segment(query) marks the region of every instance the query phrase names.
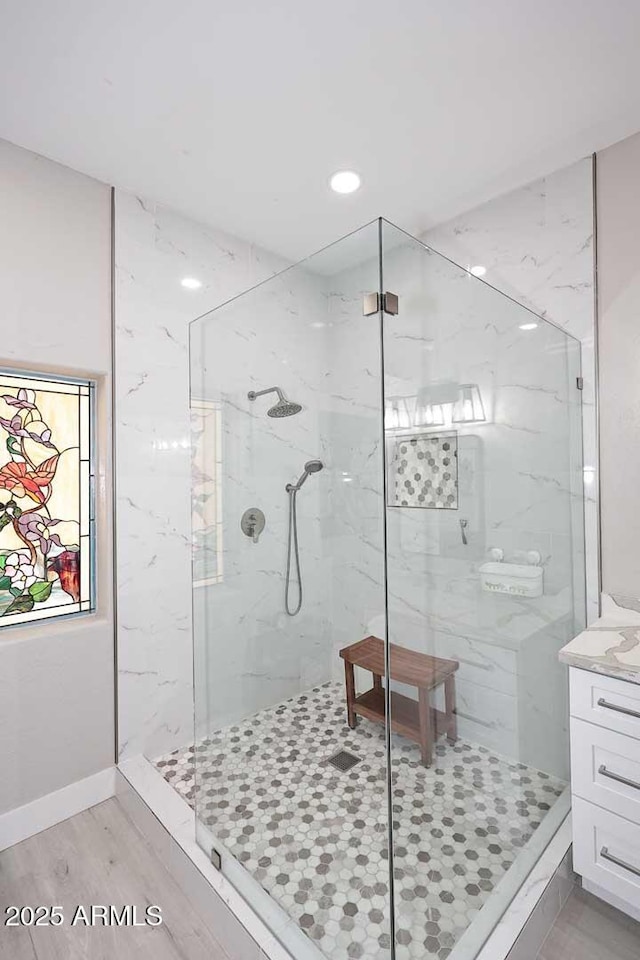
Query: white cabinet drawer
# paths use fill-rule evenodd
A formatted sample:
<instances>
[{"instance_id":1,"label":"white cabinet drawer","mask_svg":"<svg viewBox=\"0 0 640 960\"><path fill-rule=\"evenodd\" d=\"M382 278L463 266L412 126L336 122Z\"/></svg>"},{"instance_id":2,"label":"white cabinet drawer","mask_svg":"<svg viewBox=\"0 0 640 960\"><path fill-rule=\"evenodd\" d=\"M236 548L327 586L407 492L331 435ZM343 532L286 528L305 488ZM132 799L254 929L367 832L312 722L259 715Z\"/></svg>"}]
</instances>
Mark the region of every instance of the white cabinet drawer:
<instances>
[{"instance_id":1,"label":"white cabinet drawer","mask_svg":"<svg viewBox=\"0 0 640 960\"><path fill-rule=\"evenodd\" d=\"M619 732L640 739L640 685L604 676L572 667L570 671L570 711L572 716Z\"/></svg>"},{"instance_id":2,"label":"white cabinet drawer","mask_svg":"<svg viewBox=\"0 0 640 960\"><path fill-rule=\"evenodd\" d=\"M575 718L571 718L571 752L572 792L580 798L592 802L640 825L640 740L586 722Z\"/></svg>"},{"instance_id":3,"label":"white cabinet drawer","mask_svg":"<svg viewBox=\"0 0 640 960\"><path fill-rule=\"evenodd\" d=\"M629 822L574 795L572 805L573 835L573 862L575 871L588 880L629 904L636 910L640 909L640 826Z\"/></svg>"}]
</instances>

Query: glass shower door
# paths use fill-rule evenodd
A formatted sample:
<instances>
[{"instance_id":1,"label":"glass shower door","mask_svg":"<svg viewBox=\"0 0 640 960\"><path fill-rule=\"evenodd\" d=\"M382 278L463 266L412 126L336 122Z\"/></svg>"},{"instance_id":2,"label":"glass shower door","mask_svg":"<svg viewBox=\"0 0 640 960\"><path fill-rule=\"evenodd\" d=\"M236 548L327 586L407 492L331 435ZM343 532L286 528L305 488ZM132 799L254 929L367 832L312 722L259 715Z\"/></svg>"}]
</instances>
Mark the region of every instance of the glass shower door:
<instances>
[{"instance_id":1,"label":"glass shower door","mask_svg":"<svg viewBox=\"0 0 640 960\"><path fill-rule=\"evenodd\" d=\"M193 423L195 738L195 804L198 841L295 956L390 958L391 950L385 723L357 722L347 712L345 670L360 690L366 674L350 660L355 645L372 635L384 639L384 534L380 331L379 314L364 315L363 296L379 290L379 228L376 222L267 281L194 322L191 331L191 404Z\"/></svg>"},{"instance_id":2,"label":"glass shower door","mask_svg":"<svg viewBox=\"0 0 640 960\"><path fill-rule=\"evenodd\" d=\"M398 296L398 312L383 315L386 475L387 588L393 737L391 757L396 957L445 956L455 947L473 957L567 812L569 803L567 675L557 658L559 649L584 627L585 606L579 342L388 223L382 223L384 288Z\"/></svg>"},{"instance_id":3,"label":"glass shower door","mask_svg":"<svg viewBox=\"0 0 640 960\"><path fill-rule=\"evenodd\" d=\"M567 677L556 652L584 623L584 564L579 344L568 335L386 222L378 220L193 322L190 341L193 462L195 741L191 755L196 774L181 787L195 809L198 842L294 956L339 960L474 956L568 809Z\"/></svg>"}]
</instances>

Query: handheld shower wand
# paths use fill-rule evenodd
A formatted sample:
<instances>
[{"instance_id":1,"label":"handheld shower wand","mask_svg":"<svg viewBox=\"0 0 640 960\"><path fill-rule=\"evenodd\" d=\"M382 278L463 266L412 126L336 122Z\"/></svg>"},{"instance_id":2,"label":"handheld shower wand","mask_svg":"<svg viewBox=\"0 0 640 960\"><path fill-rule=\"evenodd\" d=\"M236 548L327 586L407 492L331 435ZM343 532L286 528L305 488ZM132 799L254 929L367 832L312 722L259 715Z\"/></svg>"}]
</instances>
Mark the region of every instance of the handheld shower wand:
<instances>
[{"instance_id":1,"label":"handheld shower wand","mask_svg":"<svg viewBox=\"0 0 640 960\"><path fill-rule=\"evenodd\" d=\"M323 469L323 463L318 459L308 461L304 466L304 470L296 484L287 484L285 489L289 496L289 520L285 590L285 609L287 614L292 617L298 614L302 606L303 590L300 563L297 524L297 505L296 498L298 492L311 474L316 473ZM291 585L291 574L292 558L295 564L298 587L298 602L294 609L290 604L289 596Z\"/></svg>"},{"instance_id":2,"label":"handheld shower wand","mask_svg":"<svg viewBox=\"0 0 640 960\"><path fill-rule=\"evenodd\" d=\"M285 489L288 493L299 491L302 486L310 475L323 469L323 463L319 460L310 460L305 464L303 473L295 485L291 484L287 484Z\"/></svg>"}]
</instances>

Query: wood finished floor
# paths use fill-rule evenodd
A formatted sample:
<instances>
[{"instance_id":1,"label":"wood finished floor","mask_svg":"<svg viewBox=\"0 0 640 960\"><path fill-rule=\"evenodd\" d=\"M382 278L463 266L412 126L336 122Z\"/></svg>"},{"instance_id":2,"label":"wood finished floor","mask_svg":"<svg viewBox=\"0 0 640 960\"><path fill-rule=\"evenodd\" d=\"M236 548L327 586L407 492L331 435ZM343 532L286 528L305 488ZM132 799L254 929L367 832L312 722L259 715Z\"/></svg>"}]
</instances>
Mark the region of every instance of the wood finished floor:
<instances>
[{"instance_id":1,"label":"wood finished floor","mask_svg":"<svg viewBox=\"0 0 640 960\"><path fill-rule=\"evenodd\" d=\"M640 960L640 924L577 886L565 904L538 954L538 960Z\"/></svg>"},{"instance_id":2,"label":"wood finished floor","mask_svg":"<svg viewBox=\"0 0 640 960\"><path fill-rule=\"evenodd\" d=\"M5 851L0 854L0 906L3 924L6 905L62 905L66 923L56 927L0 927L0 960L158 960L229 960L221 946L193 909L186 897L124 812L116 799L111 799ZM155 927L69 927L68 922L78 904L137 905L143 914L148 903L162 907L163 924Z\"/></svg>"}]
</instances>

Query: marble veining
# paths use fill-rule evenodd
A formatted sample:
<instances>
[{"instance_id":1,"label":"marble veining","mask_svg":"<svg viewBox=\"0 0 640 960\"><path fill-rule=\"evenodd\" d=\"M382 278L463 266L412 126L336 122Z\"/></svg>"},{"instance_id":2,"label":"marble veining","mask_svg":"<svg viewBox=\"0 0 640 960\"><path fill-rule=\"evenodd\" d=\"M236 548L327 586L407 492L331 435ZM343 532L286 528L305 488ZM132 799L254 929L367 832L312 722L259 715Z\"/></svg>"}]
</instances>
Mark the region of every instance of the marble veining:
<instances>
[{"instance_id":1,"label":"marble veining","mask_svg":"<svg viewBox=\"0 0 640 960\"><path fill-rule=\"evenodd\" d=\"M370 622L384 614L383 448L380 438L380 344L361 308L362 291L375 289L377 269L373 243L371 259L339 272L314 271L313 260L228 305L217 323L201 325L203 361L197 376L208 396L215 394L223 405L225 582L197 591L195 609L202 649L196 672L205 728L232 721L333 676L340 663L334 651L364 634ZM581 507L575 469L560 422L568 414L558 382L568 358L551 344L534 359L513 321L513 304L432 254L427 268L387 250L386 265L401 298L401 315L385 323L388 395L412 393L444 368L481 384L490 422L459 435L459 494L468 522L468 547L461 544L457 510L435 523L406 513L388 519L388 581L392 640L412 645L418 635L430 644L475 641L489 652L499 646L523 652L543 634L559 647L572 633L567 623L580 588L580 556L574 585L568 579L575 539L568 503L578 526ZM120 727L123 753L155 755L184 743L192 724L187 327L192 318L272 275L284 265L269 253L118 190L116 206L117 329L116 336L119 598ZM588 337L590 208L585 190L590 167L586 160L440 227L425 239L455 260L487 263L493 282L580 336ZM320 456L327 468L300 501L307 593L303 613L293 628L281 612L286 542L286 504L281 485L298 474L304 460ZM500 546L509 557L526 548L542 553L548 592L539 604L479 595L477 569L489 546ZM490 714L492 687L480 682L499 670L474 668L476 689L465 691L478 719L476 740L496 749L506 702ZM246 390L271 384L276 381L305 406L305 414L278 424L246 404ZM266 537L257 547L238 535L236 518L255 501L269 514ZM185 274L202 279L200 291L185 291L179 284Z\"/></svg>"},{"instance_id":2,"label":"marble veining","mask_svg":"<svg viewBox=\"0 0 640 960\"><path fill-rule=\"evenodd\" d=\"M573 666L640 684L640 599L616 597L604 594L602 602L602 616L560 650L559 656L562 661Z\"/></svg>"},{"instance_id":3,"label":"marble veining","mask_svg":"<svg viewBox=\"0 0 640 960\"><path fill-rule=\"evenodd\" d=\"M597 446L595 404L596 369L594 345L592 160L587 158L493 200L432 229L423 237L426 243L464 267L480 264L486 267L486 281L580 340L582 357L582 422L585 471L583 481L587 579L587 622L598 617L599 600L598 563ZM536 392L536 403L547 388L544 384L514 384L511 380L510 394ZM575 506L582 512L582 503Z\"/></svg>"},{"instance_id":4,"label":"marble veining","mask_svg":"<svg viewBox=\"0 0 640 960\"><path fill-rule=\"evenodd\" d=\"M118 633L120 758L153 753L184 743L193 728L190 514L189 504L190 474L188 324L195 316L281 269L283 263L246 243L184 218L159 205L118 190L116 194L115 250L116 296L115 366L117 471ZM179 283L184 276L196 276L203 284L199 290L185 290Z\"/></svg>"}]
</instances>

